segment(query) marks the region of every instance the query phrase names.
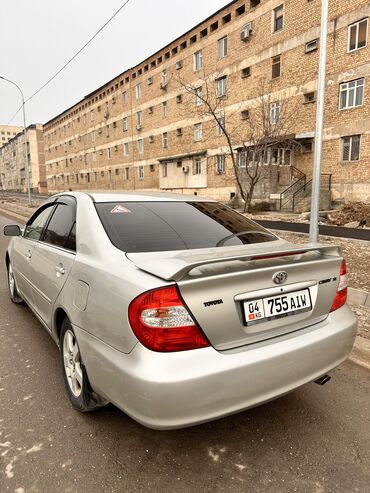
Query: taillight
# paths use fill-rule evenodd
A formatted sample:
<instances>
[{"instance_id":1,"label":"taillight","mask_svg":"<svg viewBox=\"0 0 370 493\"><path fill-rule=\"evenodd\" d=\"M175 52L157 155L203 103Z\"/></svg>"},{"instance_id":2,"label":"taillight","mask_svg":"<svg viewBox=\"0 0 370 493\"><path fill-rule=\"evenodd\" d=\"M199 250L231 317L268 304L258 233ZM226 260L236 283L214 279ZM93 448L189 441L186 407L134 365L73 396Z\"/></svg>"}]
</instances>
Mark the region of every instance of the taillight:
<instances>
[{"instance_id":1,"label":"taillight","mask_svg":"<svg viewBox=\"0 0 370 493\"><path fill-rule=\"evenodd\" d=\"M129 321L135 335L144 346L154 351L163 352L181 351L206 347L209 343L202 331L192 317L182 298L176 286L171 286L149 291L140 295L132 301L129 307L128 312Z\"/></svg>"},{"instance_id":2,"label":"taillight","mask_svg":"<svg viewBox=\"0 0 370 493\"><path fill-rule=\"evenodd\" d=\"M330 311L332 312L343 306L346 302L347 298L347 288L348 284L347 279L347 275L346 263L344 259L343 259L341 264L339 276L339 282L336 294Z\"/></svg>"}]
</instances>

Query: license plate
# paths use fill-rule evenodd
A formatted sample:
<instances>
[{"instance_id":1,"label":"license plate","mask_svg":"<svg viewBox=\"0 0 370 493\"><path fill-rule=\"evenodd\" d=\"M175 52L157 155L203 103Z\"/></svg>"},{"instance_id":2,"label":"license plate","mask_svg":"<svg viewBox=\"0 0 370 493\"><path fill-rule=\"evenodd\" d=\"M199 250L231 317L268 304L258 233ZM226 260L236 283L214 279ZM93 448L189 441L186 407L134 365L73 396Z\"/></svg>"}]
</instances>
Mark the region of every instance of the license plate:
<instances>
[{"instance_id":1,"label":"license plate","mask_svg":"<svg viewBox=\"0 0 370 493\"><path fill-rule=\"evenodd\" d=\"M259 322L283 317L306 311L310 311L312 306L309 289L297 291L291 293L247 301L243 302L245 319L248 326Z\"/></svg>"}]
</instances>

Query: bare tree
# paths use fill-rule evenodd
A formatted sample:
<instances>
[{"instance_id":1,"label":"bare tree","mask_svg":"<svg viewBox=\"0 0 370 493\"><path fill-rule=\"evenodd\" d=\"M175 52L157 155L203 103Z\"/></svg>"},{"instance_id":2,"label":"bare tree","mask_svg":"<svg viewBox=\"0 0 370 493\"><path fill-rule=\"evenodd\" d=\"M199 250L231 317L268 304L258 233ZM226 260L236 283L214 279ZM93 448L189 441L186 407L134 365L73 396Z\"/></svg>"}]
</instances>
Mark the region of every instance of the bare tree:
<instances>
[{"instance_id":1,"label":"bare tree","mask_svg":"<svg viewBox=\"0 0 370 493\"><path fill-rule=\"evenodd\" d=\"M226 154L230 157L234 174L240 194L245 204L244 211L249 211L257 184L267 176L268 165L281 163L288 158L290 153L298 144L293 135L293 128L296 122L296 104L288 94L278 97L274 94L271 82L261 79L257 85L257 95L254 99L233 104L228 101L227 93L236 94L236 90L230 91L230 78L220 72L211 76L203 75L196 84L190 84L183 81L180 77L176 78L180 88L187 96L184 107L187 115L197 116L202 121L215 123L211 126L218 135L223 137L227 150Z\"/></svg>"}]
</instances>

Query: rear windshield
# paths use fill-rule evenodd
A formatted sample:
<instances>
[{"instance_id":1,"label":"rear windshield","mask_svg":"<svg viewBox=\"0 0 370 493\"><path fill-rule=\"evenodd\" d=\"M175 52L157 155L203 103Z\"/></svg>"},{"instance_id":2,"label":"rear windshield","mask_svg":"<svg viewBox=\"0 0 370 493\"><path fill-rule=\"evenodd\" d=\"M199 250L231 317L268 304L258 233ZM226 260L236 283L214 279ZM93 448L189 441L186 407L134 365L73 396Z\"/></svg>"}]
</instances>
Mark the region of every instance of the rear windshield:
<instances>
[{"instance_id":1,"label":"rear windshield","mask_svg":"<svg viewBox=\"0 0 370 493\"><path fill-rule=\"evenodd\" d=\"M209 202L122 202L118 203L95 203L96 210L111 242L118 248L126 253L167 251L238 245L274 241L276 237L257 224L231 209L219 203Z\"/></svg>"}]
</instances>

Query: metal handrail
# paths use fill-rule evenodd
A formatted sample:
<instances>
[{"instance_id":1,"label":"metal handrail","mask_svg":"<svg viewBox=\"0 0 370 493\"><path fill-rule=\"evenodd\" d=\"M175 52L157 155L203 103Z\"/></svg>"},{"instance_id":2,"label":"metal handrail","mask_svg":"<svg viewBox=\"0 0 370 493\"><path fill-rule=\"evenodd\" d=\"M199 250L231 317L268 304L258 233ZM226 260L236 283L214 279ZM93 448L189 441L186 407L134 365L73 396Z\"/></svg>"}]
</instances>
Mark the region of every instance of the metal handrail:
<instances>
[{"instance_id":1,"label":"metal handrail","mask_svg":"<svg viewBox=\"0 0 370 493\"><path fill-rule=\"evenodd\" d=\"M298 174L303 175L299 178L291 185L282 192L280 193L279 204L280 210L281 210L283 205L282 200L283 202L283 197L294 187L296 187L298 183L302 180L306 181L306 176L302 171L297 168L293 166L292 165L292 169ZM290 199L285 202L286 204Z\"/></svg>"},{"instance_id":2,"label":"metal handrail","mask_svg":"<svg viewBox=\"0 0 370 493\"><path fill-rule=\"evenodd\" d=\"M303 190L305 190L311 186L312 188L312 179L311 179L307 182L294 193L292 199L292 203L293 211L294 211L296 204L297 206L296 198L299 193ZM331 190L332 180L332 174L328 173L323 173L319 176L324 177L329 177L328 182L328 187L324 189L326 189L329 191ZM320 191L322 188L323 182L321 179L320 184Z\"/></svg>"}]
</instances>

